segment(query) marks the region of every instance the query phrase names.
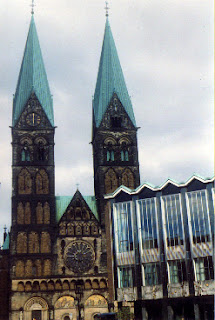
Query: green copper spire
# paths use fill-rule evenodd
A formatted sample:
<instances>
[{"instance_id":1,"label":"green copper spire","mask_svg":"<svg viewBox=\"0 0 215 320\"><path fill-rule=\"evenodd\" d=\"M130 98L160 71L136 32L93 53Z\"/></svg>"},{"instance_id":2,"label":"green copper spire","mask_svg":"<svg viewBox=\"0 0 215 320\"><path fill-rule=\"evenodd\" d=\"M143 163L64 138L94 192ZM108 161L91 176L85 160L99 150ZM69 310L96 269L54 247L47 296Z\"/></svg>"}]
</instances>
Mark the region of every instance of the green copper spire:
<instances>
[{"instance_id":1,"label":"green copper spire","mask_svg":"<svg viewBox=\"0 0 215 320\"><path fill-rule=\"evenodd\" d=\"M114 93L116 93L126 111L132 122L136 127L136 124L132 105L127 89L124 78L119 59L109 23L107 16L104 37L102 51L100 59L99 69L97 79L96 87L94 95L93 104L94 119L96 127L99 127L100 124L112 97Z\"/></svg>"},{"instance_id":2,"label":"green copper spire","mask_svg":"<svg viewBox=\"0 0 215 320\"><path fill-rule=\"evenodd\" d=\"M35 93L52 126L54 126L53 105L52 97L50 91L46 73L44 65L41 51L38 38L33 13L32 15L30 26L26 43L24 54L20 71L18 81L14 98L13 103L13 126L16 124L27 102L30 97L31 93Z\"/></svg>"}]
</instances>

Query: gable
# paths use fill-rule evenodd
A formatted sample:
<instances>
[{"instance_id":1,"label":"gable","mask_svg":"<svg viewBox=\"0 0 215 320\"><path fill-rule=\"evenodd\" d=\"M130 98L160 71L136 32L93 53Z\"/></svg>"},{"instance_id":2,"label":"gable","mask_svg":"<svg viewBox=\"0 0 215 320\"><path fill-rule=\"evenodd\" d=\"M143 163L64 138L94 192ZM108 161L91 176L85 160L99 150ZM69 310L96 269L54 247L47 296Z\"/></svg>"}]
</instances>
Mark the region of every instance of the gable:
<instances>
[{"instance_id":1,"label":"gable","mask_svg":"<svg viewBox=\"0 0 215 320\"><path fill-rule=\"evenodd\" d=\"M116 93L114 93L106 110L103 116L101 123L99 127L101 129L108 129L120 131L118 130L124 130L135 129L135 128L130 118L121 102Z\"/></svg>"},{"instance_id":2,"label":"gable","mask_svg":"<svg viewBox=\"0 0 215 320\"><path fill-rule=\"evenodd\" d=\"M74 236L78 237L89 236L99 236L99 223L97 219L97 214L95 197L89 196L83 197L78 190L72 198L68 197L57 197L56 206L57 216L59 223L59 231L60 235L65 236Z\"/></svg>"}]
</instances>

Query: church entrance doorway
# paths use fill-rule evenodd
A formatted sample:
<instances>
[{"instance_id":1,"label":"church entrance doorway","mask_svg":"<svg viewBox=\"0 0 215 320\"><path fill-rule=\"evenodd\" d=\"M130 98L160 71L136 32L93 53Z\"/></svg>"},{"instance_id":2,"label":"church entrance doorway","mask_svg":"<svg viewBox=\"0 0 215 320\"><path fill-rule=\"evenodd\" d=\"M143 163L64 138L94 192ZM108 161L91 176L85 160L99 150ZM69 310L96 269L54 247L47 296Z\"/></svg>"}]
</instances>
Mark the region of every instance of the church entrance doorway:
<instances>
[{"instance_id":1,"label":"church entrance doorway","mask_svg":"<svg viewBox=\"0 0 215 320\"><path fill-rule=\"evenodd\" d=\"M32 313L32 320L42 320L41 314L41 310L33 310Z\"/></svg>"}]
</instances>

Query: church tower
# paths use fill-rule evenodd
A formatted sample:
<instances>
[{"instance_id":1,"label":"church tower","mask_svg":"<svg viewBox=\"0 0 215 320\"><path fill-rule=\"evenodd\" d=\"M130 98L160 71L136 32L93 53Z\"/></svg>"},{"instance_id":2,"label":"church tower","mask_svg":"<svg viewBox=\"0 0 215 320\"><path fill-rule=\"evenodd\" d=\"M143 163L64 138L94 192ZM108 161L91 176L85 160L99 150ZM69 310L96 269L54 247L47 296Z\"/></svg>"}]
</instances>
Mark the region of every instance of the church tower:
<instances>
[{"instance_id":1,"label":"church tower","mask_svg":"<svg viewBox=\"0 0 215 320\"><path fill-rule=\"evenodd\" d=\"M37 290L38 283L35 279L50 276L52 272L52 267L55 218L55 194L54 171L54 131L55 133L53 110L53 104L37 34L33 13L32 14L31 21L16 89L13 101L12 140L12 224L10 238L12 292L10 302L11 311L16 309L17 291L28 291L28 279L34 279L35 290ZM16 287L19 282L19 288Z\"/></svg>"},{"instance_id":2,"label":"church tower","mask_svg":"<svg viewBox=\"0 0 215 320\"><path fill-rule=\"evenodd\" d=\"M119 185L124 185L132 189L136 188L140 184L137 143L137 128L132 105L127 89L116 48L107 15L103 44L93 102L93 135L92 139L94 166L94 181L95 195L97 199L99 208L101 222L104 227L105 222L104 211L105 203L103 199L103 194L112 193Z\"/></svg>"}]
</instances>

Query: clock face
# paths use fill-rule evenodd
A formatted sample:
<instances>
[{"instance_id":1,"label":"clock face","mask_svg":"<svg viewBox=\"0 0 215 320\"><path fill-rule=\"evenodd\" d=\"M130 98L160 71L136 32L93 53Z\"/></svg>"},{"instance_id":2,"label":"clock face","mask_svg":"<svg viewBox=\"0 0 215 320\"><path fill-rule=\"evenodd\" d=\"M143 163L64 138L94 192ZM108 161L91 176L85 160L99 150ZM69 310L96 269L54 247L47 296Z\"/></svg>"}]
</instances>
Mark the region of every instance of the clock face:
<instances>
[{"instance_id":1,"label":"clock face","mask_svg":"<svg viewBox=\"0 0 215 320\"><path fill-rule=\"evenodd\" d=\"M89 243L79 240L81 241L75 241L73 242L66 248L64 258L65 263L69 269L70 268L74 273L82 273L86 272L92 268L94 264L95 258L95 254L93 249Z\"/></svg>"},{"instance_id":2,"label":"clock face","mask_svg":"<svg viewBox=\"0 0 215 320\"><path fill-rule=\"evenodd\" d=\"M40 124L41 120L41 119L40 115L34 112L30 113L26 116L26 123L31 126L36 126Z\"/></svg>"}]
</instances>

